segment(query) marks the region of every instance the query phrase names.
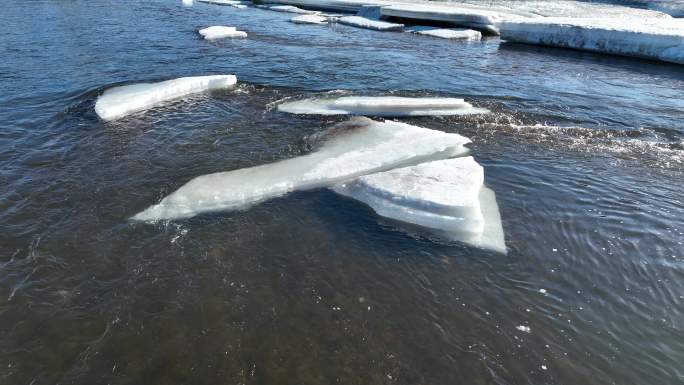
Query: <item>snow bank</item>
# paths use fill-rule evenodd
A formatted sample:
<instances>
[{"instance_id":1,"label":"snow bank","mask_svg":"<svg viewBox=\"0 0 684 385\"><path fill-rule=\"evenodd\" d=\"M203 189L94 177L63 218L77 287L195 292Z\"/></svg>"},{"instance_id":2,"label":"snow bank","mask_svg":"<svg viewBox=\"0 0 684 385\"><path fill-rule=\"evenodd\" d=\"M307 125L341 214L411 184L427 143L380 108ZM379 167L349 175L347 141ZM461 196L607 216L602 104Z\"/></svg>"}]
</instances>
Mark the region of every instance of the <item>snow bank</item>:
<instances>
[{"instance_id":1,"label":"snow bank","mask_svg":"<svg viewBox=\"0 0 684 385\"><path fill-rule=\"evenodd\" d=\"M195 178L155 205L134 216L133 220L159 220L191 217L200 213L212 211L242 209L259 202L282 195L292 191L331 186L367 174L465 154L468 150L463 146L471 141L462 136L396 122L379 122L359 117L335 126L313 138L321 145L318 150L310 154L266 165L206 175Z\"/></svg>"},{"instance_id":2,"label":"snow bank","mask_svg":"<svg viewBox=\"0 0 684 385\"><path fill-rule=\"evenodd\" d=\"M399 24L386 22L375 20L368 19L360 16L345 16L338 19L337 18L337 22L341 24L353 26L361 28L370 29L380 31L399 31L403 30L404 26L403 24Z\"/></svg>"},{"instance_id":3,"label":"snow bank","mask_svg":"<svg viewBox=\"0 0 684 385\"><path fill-rule=\"evenodd\" d=\"M469 29L453 29L435 28L427 27L425 28L415 28L409 31L417 34L435 37L447 39L452 39L474 41L480 41L482 36L481 32Z\"/></svg>"},{"instance_id":4,"label":"snow bank","mask_svg":"<svg viewBox=\"0 0 684 385\"><path fill-rule=\"evenodd\" d=\"M328 23L328 19L326 17L318 15L299 15L301 16L296 16L291 19L290 21L297 24L326 24Z\"/></svg>"},{"instance_id":5,"label":"snow bank","mask_svg":"<svg viewBox=\"0 0 684 385\"><path fill-rule=\"evenodd\" d=\"M210 26L212 27L205 28L198 31L206 40L214 40L224 38L230 38L247 37L247 33L242 31L238 31L235 27L217 26Z\"/></svg>"},{"instance_id":6,"label":"snow bank","mask_svg":"<svg viewBox=\"0 0 684 385\"><path fill-rule=\"evenodd\" d=\"M560 47L619 55L639 57L676 63L684 64L684 23L676 19L633 19L629 20L602 18L555 18L550 17L530 20L507 21L499 24L503 40L515 42Z\"/></svg>"},{"instance_id":7,"label":"snow bank","mask_svg":"<svg viewBox=\"0 0 684 385\"><path fill-rule=\"evenodd\" d=\"M493 34L499 33L496 23L497 23L513 16L494 11L472 7L463 6L458 4L441 5L435 4L398 4L381 7L381 15L384 17L395 17L433 22L437 21L448 23L452 25L471 28Z\"/></svg>"},{"instance_id":8,"label":"snow bank","mask_svg":"<svg viewBox=\"0 0 684 385\"><path fill-rule=\"evenodd\" d=\"M331 115L346 114L365 115L389 117L416 116L459 115L482 113L487 113L487 109L477 108L461 99L455 98L419 98L397 97L360 97L353 96L328 99L324 98L320 99L315 98L283 103L278 105L279 111L297 114L308 114Z\"/></svg>"},{"instance_id":9,"label":"snow bank","mask_svg":"<svg viewBox=\"0 0 684 385\"><path fill-rule=\"evenodd\" d=\"M213 76L186 77L155 83L144 83L117 87L106 90L96 101L95 110L99 117L106 121L114 120L136 112L144 111L168 101L184 97L192 94L228 88L234 85L237 81L235 75L217 75Z\"/></svg>"},{"instance_id":10,"label":"snow bank","mask_svg":"<svg viewBox=\"0 0 684 385\"><path fill-rule=\"evenodd\" d=\"M273 11L290 13L305 14L317 14L321 12L315 11L302 9L295 6L287 5L274 5L276 6L271 6L266 9L268 9Z\"/></svg>"},{"instance_id":11,"label":"snow bank","mask_svg":"<svg viewBox=\"0 0 684 385\"><path fill-rule=\"evenodd\" d=\"M351 197L367 204L381 216L437 230L453 239L505 253L505 247L498 208L495 201L491 202L491 191L484 192L484 169L471 157L440 160L363 176L349 182L335 186L333 190L343 195Z\"/></svg>"}]
</instances>

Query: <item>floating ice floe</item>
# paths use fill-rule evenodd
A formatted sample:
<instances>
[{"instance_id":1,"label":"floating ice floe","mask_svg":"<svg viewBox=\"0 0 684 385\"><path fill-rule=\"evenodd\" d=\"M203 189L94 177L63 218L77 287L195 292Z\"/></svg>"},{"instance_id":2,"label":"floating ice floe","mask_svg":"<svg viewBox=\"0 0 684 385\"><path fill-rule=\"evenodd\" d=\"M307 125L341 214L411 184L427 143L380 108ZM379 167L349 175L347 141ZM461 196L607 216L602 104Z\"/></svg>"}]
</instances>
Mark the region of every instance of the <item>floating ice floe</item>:
<instances>
[{"instance_id":1,"label":"floating ice floe","mask_svg":"<svg viewBox=\"0 0 684 385\"><path fill-rule=\"evenodd\" d=\"M481 40L482 35L481 32L469 29L443 28L437 28L428 27L424 28L412 28L409 32L428 36L441 38L448 39L460 40L477 41Z\"/></svg>"},{"instance_id":2,"label":"floating ice floe","mask_svg":"<svg viewBox=\"0 0 684 385\"><path fill-rule=\"evenodd\" d=\"M377 0L261 0L261 3L268 4L286 4L309 9L321 10L339 12L357 12L362 6L369 5L378 5L389 4L391 1Z\"/></svg>"},{"instance_id":3,"label":"floating ice floe","mask_svg":"<svg viewBox=\"0 0 684 385\"><path fill-rule=\"evenodd\" d=\"M297 24L328 24L328 18L320 15L312 14L310 15L302 15L293 17L290 21Z\"/></svg>"},{"instance_id":4,"label":"floating ice floe","mask_svg":"<svg viewBox=\"0 0 684 385\"><path fill-rule=\"evenodd\" d=\"M211 4L229 6L236 8L243 9L247 7L247 6L244 2L240 1L230 0L198 0L198 1Z\"/></svg>"},{"instance_id":5,"label":"floating ice floe","mask_svg":"<svg viewBox=\"0 0 684 385\"><path fill-rule=\"evenodd\" d=\"M549 17L528 20L506 21L499 24L502 34L502 39L513 42L568 48L589 51L659 60L675 63L684 64L684 22L674 19L647 18L626 20L603 18L561 18Z\"/></svg>"},{"instance_id":6,"label":"floating ice floe","mask_svg":"<svg viewBox=\"0 0 684 385\"><path fill-rule=\"evenodd\" d=\"M396 122L379 122L364 118L359 117L337 125L314 138L321 144L318 150L310 154L266 165L200 176L190 181L157 204L136 215L131 219L147 221L191 217L204 212L243 209L259 202L286 194L293 191L332 186L363 175L421 163L427 161L465 155L469 150L464 146L471 141L462 136Z\"/></svg>"},{"instance_id":7,"label":"floating ice floe","mask_svg":"<svg viewBox=\"0 0 684 385\"><path fill-rule=\"evenodd\" d=\"M473 107L470 103L458 98L415 98L390 96L386 97L370 97L349 96L336 98L314 98L282 103L278 105L278 111L299 114L337 115L342 114L365 115L388 117L460 115L485 113L489 110Z\"/></svg>"},{"instance_id":8,"label":"floating ice floe","mask_svg":"<svg viewBox=\"0 0 684 385\"><path fill-rule=\"evenodd\" d=\"M193 6L193 0L182 0L182 4L185 6Z\"/></svg>"},{"instance_id":9,"label":"floating ice floe","mask_svg":"<svg viewBox=\"0 0 684 385\"><path fill-rule=\"evenodd\" d=\"M381 216L435 230L441 235L476 246L502 252L506 251L500 217L493 192L484 187L484 170L471 156L452 159L440 160L363 176L349 182L335 186L334 191L365 203Z\"/></svg>"},{"instance_id":10,"label":"floating ice floe","mask_svg":"<svg viewBox=\"0 0 684 385\"><path fill-rule=\"evenodd\" d=\"M96 101L95 110L99 117L106 121L115 120L130 114L146 110L172 100L184 97L193 94L216 90L229 88L235 84L237 80L234 75L215 75L211 76L187 77L154 83L135 84L111 88L105 91Z\"/></svg>"},{"instance_id":11,"label":"floating ice floe","mask_svg":"<svg viewBox=\"0 0 684 385\"><path fill-rule=\"evenodd\" d=\"M198 31L206 40L213 40L225 38L238 38L247 37L247 33L243 31L238 31L235 27L217 26L210 26L212 27L205 28Z\"/></svg>"},{"instance_id":12,"label":"floating ice floe","mask_svg":"<svg viewBox=\"0 0 684 385\"><path fill-rule=\"evenodd\" d=\"M380 31L399 31L403 30L404 26L403 24L392 23L381 21L368 19L360 16L345 16L338 19L337 18L337 22L341 24Z\"/></svg>"},{"instance_id":13,"label":"floating ice floe","mask_svg":"<svg viewBox=\"0 0 684 385\"><path fill-rule=\"evenodd\" d=\"M308 10L289 5L274 5L276 6L271 6L267 7L267 9L278 12L294 13L301 14L317 14L321 12L316 11Z\"/></svg>"}]
</instances>

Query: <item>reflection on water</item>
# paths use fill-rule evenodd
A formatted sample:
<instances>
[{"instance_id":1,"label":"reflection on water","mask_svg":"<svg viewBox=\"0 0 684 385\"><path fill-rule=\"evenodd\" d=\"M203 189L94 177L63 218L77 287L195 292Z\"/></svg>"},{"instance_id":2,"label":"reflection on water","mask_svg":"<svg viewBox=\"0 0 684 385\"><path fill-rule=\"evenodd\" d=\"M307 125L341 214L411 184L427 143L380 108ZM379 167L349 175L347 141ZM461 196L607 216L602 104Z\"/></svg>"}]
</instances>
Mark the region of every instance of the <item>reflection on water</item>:
<instances>
[{"instance_id":1,"label":"reflection on water","mask_svg":"<svg viewBox=\"0 0 684 385\"><path fill-rule=\"evenodd\" d=\"M0 98L0 320L0 384L45 383L352 383L451 384L456 380L473 384L677 384L684 376L684 237L682 179L682 71L680 67L590 54L500 47L497 40L463 44L402 34L383 34L346 27L293 26L288 15L255 9L240 10L197 3L190 9L173 2L11 2L0 16L0 80L4 90ZM238 212L205 214L190 219L149 225L126 220L199 175L260 165L304 154L312 150L304 138L347 118L288 115L273 108L275 102L333 92L347 94L462 97L492 113L478 116L407 118L403 122L471 137L474 157L485 167L486 184L496 192L509 252L507 256L431 237L375 215L372 210L324 189L294 193ZM110 123L100 122L92 110L96 96L111 85L204 74L235 73L242 84L236 90L200 96ZM247 40L207 43L193 31L212 24L233 25L250 33Z\"/></svg>"}]
</instances>

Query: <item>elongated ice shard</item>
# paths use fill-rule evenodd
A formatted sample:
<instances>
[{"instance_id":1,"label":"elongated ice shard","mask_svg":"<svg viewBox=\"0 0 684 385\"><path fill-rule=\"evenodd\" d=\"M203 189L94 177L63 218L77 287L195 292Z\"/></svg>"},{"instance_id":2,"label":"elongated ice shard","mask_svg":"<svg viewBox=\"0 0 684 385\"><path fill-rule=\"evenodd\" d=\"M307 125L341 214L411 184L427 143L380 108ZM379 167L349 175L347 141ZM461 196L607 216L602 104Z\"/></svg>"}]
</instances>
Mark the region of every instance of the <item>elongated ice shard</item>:
<instances>
[{"instance_id":1,"label":"elongated ice shard","mask_svg":"<svg viewBox=\"0 0 684 385\"><path fill-rule=\"evenodd\" d=\"M326 24L329 22L327 17L315 14L305 14L303 15L296 16L289 20L296 24Z\"/></svg>"},{"instance_id":2,"label":"elongated ice shard","mask_svg":"<svg viewBox=\"0 0 684 385\"><path fill-rule=\"evenodd\" d=\"M278 105L278 110L285 112L296 114L341 115L345 114L378 116L387 117L420 116L461 115L469 114L488 113L486 109L473 107L470 103L458 98L431 98L387 97L365 97L349 96L351 97L327 98L314 98L282 103Z\"/></svg>"},{"instance_id":3,"label":"elongated ice shard","mask_svg":"<svg viewBox=\"0 0 684 385\"><path fill-rule=\"evenodd\" d=\"M227 88L234 86L237 80L234 75L215 75L212 76L187 77L164 81L157 83L143 83L116 87L106 90L96 101L95 110L100 118L106 121L118 119L130 114L146 110L171 100L178 99L193 94Z\"/></svg>"},{"instance_id":4,"label":"elongated ice shard","mask_svg":"<svg viewBox=\"0 0 684 385\"><path fill-rule=\"evenodd\" d=\"M212 26L200 30L197 32L201 35L207 40L213 40L225 38L238 38L247 37L247 33L243 31L238 31L235 27L221 26Z\"/></svg>"},{"instance_id":5,"label":"elongated ice shard","mask_svg":"<svg viewBox=\"0 0 684 385\"><path fill-rule=\"evenodd\" d=\"M379 122L359 117L337 125L317 136L317 140L323 144L313 153L266 165L206 175L193 179L157 204L134 216L133 220L158 220L190 217L204 212L241 209L256 203L285 194L292 191L331 186L360 176L438 159L443 159L466 154L469 150L463 146L471 141L457 134L438 131L397 122Z\"/></svg>"},{"instance_id":6,"label":"elongated ice shard","mask_svg":"<svg viewBox=\"0 0 684 385\"><path fill-rule=\"evenodd\" d=\"M334 191L365 203L381 216L439 231L439 235L480 247L500 252L506 252L502 227L494 193L484 186L484 170L471 156L453 159L439 160L408 167L362 176L352 181L334 186Z\"/></svg>"},{"instance_id":7,"label":"elongated ice shard","mask_svg":"<svg viewBox=\"0 0 684 385\"><path fill-rule=\"evenodd\" d=\"M399 31L403 30L404 26L403 24L392 23L376 20L374 20L359 16L345 16L338 19L337 20L338 23L347 25L366 29L370 29L380 31Z\"/></svg>"}]
</instances>

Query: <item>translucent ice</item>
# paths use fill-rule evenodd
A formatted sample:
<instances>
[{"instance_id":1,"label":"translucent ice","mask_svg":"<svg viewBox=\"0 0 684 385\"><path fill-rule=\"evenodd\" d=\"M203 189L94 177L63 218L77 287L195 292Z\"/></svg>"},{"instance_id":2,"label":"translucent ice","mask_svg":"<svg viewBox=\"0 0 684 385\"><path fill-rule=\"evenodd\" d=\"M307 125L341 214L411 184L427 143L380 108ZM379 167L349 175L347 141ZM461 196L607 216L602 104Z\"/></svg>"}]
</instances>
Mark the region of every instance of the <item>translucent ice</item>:
<instances>
[{"instance_id":1,"label":"translucent ice","mask_svg":"<svg viewBox=\"0 0 684 385\"><path fill-rule=\"evenodd\" d=\"M463 5L457 4L399 4L387 6L381 8L381 14L385 17L395 17L434 22L436 21L451 24L457 26L462 26L479 30L494 34L498 34L498 29L496 23L503 20L509 15L500 12Z\"/></svg>"},{"instance_id":2,"label":"translucent ice","mask_svg":"<svg viewBox=\"0 0 684 385\"><path fill-rule=\"evenodd\" d=\"M331 186L363 175L416 164L427 161L463 155L468 151L464 145L470 142L467 138L454 134L419 127L397 122L380 122L358 117L334 127L314 137L321 144L318 150L310 154L270 164L243 169L206 175L193 179L157 204L134 216L133 220L158 220L191 217L203 212L240 209L265 200L286 194L292 191Z\"/></svg>"},{"instance_id":3,"label":"translucent ice","mask_svg":"<svg viewBox=\"0 0 684 385\"><path fill-rule=\"evenodd\" d=\"M418 34L423 35L447 39L463 40L474 41L479 41L483 35L478 31L467 29L457 29L453 28L449 29L443 28L438 28L427 27L423 28L413 28L410 32Z\"/></svg>"},{"instance_id":4,"label":"translucent ice","mask_svg":"<svg viewBox=\"0 0 684 385\"><path fill-rule=\"evenodd\" d=\"M242 1L230 0L198 0L198 1L206 3L220 5L231 6L235 8L246 8L247 6Z\"/></svg>"},{"instance_id":5,"label":"translucent ice","mask_svg":"<svg viewBox=\"0 0 684 385\"><path fill-rule=\"evenodd\" d=\"M247 37L247 33L243 31L238 31L235 27L219 26L210 26L212 27L205 28L198 31L206 40L213 40L225 38L236 38Z\"/></svg>"},{"instance_id":6,"label":"translucent ice","mask_svg":"<svg viewBox=\"0 0 684 385\"><path fill-rule=\"evenodd\" d=\"M337 20L338 23L357 27L362 28L375 30L382 31L399 31L403 30L404 26L403 24L399 24L386 22L382 21L374 20L359 16L345 16L338 19Z\"/></svg>"},{"instance_id":7,"label":"translucent ice","mask_svg":"<svg viewBox=\"0 0 684 385\"><path fill-rule=\"evenodd\" d=\"M95 107L95 111L101 119L108 121L114 120L136 112L140 112L172 100L184 97L192 94L228 88L234 85L237 81L235 75L215 75L213 76L185 77L156 83L143 83L117 87L106 90L97 100Z\"/></svg>"},{"instance_id":8,"label":"translucent ice","mask_svg":"<svg viewBox=\"0 0 684 385\"><path fill-rule=\"evenodd\" d=\"M411 116L456 115L483 113L489 112L485 109L477 108L461 99L455 98L419 98L397 97L370 97L351 96L335 98L314 98L282 103L278 107L279 111L298 114L312 114L329 115L346 114L367 115L388 117Z\"/></svg>"},{"instance_id":9,"label":"translucent ice","mask_svg":"<svg viewBox=\"0 0 684 385\"><path fill-rule=\"evenodd\" d=\"M349 182L335 186L334 191L365 203L382 216L436 230L442 235L474 245L505 253L505 247L498 209L492 192L484 187L484 170L471 156L452 159L440 160L363 176Z\"/></svg>"},{"instance_id":10,"label":"translucent ice","mask_svg":"<svg viewBox=\"0 0 684 385\"><path fill-rule=\"evenodd\" d=\"M328 20L325 16L306 14L302 15L293 17L290 21L297 24L327 24Z\"/></svg>"}]
</instances>

